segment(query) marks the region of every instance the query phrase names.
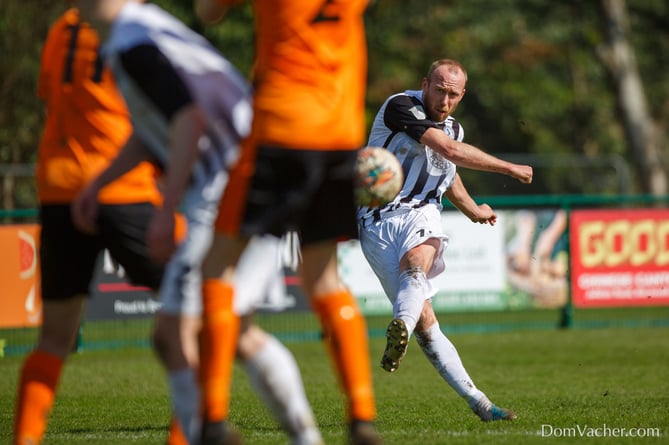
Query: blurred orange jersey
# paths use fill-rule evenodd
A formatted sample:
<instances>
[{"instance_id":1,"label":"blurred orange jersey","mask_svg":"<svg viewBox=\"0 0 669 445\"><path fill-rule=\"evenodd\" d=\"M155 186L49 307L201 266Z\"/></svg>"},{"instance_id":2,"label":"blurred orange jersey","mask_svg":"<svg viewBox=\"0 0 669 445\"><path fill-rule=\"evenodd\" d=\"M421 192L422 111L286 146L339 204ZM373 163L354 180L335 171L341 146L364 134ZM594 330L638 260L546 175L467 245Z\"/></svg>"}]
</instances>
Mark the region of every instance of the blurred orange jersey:
<instances>
[{"instance_id":1,"label":"blurred orange jersey","mask_svg":"<svg viewBox=\"0 0 669 445\"><path fill-rule=\"evenodd\" d=\"M102 61L98 55L99 40L96 33L88 24L81 23L76 9L70 9L51 27L42 50L41 68L38 86L38 95L45 103L47 112L45 126L40 143L37 167L37 188L40 202L50 204L67 203L115 157L131 133L132 129L129 113L108 69L103 69ZM143 163L100 191L100 202L110 204L120 204L146 201L158 202L160 196L155 184L156 169L149 163Z\"/></svg>"},{"instance_id":2,"label":"blurred orange jersey","mask_svg":"<svg viewBox=\"0 0 669 445\"><path fill-rule=\"evenodd\" d=\"M363 17L368 0L255 0L254 5L256 50L252 81L255 89L254 104L253 141L259 145L276 145L288 148L328 150L358 149L365 143L365 93L367 70L367 50ZM222 4L233 4L239 1L219 0Z\"/></svg>"}]
</instances>

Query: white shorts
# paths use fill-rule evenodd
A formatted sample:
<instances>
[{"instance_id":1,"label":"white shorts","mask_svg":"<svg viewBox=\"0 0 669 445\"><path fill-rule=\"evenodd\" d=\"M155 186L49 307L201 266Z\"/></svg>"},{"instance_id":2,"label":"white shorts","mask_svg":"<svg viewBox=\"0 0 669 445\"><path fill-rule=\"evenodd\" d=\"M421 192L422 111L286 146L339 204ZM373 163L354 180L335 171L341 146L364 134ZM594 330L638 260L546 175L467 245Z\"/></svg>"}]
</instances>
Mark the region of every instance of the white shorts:
<instances>
[{"instance_id":1,"label":"white shorts","mask_svg":"<svg viewBox=\"0 0 669 445\"><path fill-rule=\"evenodd\" d=\"M285 238L280 239L272 235L254 236L250 241L236 266L235 279L234 310L238 316L250 315L263 300L274 301L281 301L285 299L286 289L283 271L282 250L285 246Z\"/></svg>"},{"instance_id":2,"label":"white shorts","mask_svg":"<svg viewBox=\"0 0 669 445\"><path fill-rule=\"evenodd\" d=\"M213 238L213 229L218 210L218 204L227 180L227 173L219 172L204 181L191 184L184 197L181 208L187 222L187 229L185 237L166 266L159 295L161 306L160 311L165 313L192 316L199 316L202 312L201 286L202 282L201 269L202 263L210 248Z\"/></svg>"},{"instance_id":3,"label":"white shorts","mask_svg":"<svg viewBox=\"0 0 669 445\"><path fill-rule=\"evenodd\" d=\"M432 268L426 274L429 282L445 270L443 254L448 242L448 238L443 231L441 214L440 210L431 205L416 209L409 209L405 212L400 211L392 216L382 218L378 221L359 225L359 235L362 252L378 278L389 300L394 304L399 288L399 263L403 256L411 249L432 238L441 240L440 248L436 253ZM427 298L434 296L438 290L432 285Z\"/></svg>"}]
</instances>

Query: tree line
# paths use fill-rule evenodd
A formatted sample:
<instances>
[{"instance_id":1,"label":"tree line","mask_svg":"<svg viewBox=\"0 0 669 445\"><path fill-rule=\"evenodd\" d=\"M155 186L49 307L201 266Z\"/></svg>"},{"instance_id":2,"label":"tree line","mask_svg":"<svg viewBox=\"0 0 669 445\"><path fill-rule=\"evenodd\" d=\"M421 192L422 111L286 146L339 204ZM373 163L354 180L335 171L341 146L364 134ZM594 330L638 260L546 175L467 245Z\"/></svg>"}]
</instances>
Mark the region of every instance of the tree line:
<instances>
[{"instance_id":1,"label":"tree line","mask_svg":"<svg viewBox=\"0 0 669 445\"><path fill-rule=\"evenodd\" d=\"M669 194L669 151L667 145L669 118L669 84L666 73L669 62L669 4L664 0L564 0L556 3L543 0L411 0L372 0L365 15L369 50L367 125L388 95L407 89L418 89L431 61L446 57L460 60L468 71L467 93L455 115L465 128L465 140L499 157L535 166L535 181L531 187L520 186L506 177L469 171L460 172L472 195L541 194ZM0 171L0 197L4 210L37 206L31 168L35 161L45 111L36 96L40 51L49 26L66 8L62 0L4 0L0 5ZM204 29L194 19L191 0L154 0L210 39L243 72L250 73L253 54L253 15L250 3L232 10L223 25Z\"/></svg>"}]
</instances>

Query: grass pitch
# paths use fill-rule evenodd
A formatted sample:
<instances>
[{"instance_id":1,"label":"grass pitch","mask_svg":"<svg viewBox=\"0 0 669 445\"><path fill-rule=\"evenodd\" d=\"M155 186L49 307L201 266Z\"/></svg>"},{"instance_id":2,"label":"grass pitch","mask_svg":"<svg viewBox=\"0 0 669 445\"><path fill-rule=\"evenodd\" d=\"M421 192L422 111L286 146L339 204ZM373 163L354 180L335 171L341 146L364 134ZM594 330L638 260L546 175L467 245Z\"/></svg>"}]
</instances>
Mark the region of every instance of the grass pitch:
<instances>
[{"instance_id":1,"label":"grass pitch","mask_svg":"<svg viewBox=\"0 0 669 445\"><path fill-rule=\"evenodd\" d=\"M449 335L475 383L497 404L514 409L519 419L512 422L482 423L438 375L412 339L406 358L396 373L387 374L377 365L386 342L381 338L372 338L370 347L378 409L377 426L388 445L497 444L669 444L669 326L654 327L553 330L515 330L492 333L455 333ZM136 348L111 351L86 351L73 355L65 368L44 444L165 444L169 414L165 378L150 348ZM307 392L327 444L344 444L343 401L324 348L318 341L288 343L301 368ZM243 368L236 366L230 419L242 432L248 445L273 445L290 443L249 388ZM17 378L22 356L11 356L0 360L0 443L11 443L11 428Z\"/></svg>"}]
</instances>

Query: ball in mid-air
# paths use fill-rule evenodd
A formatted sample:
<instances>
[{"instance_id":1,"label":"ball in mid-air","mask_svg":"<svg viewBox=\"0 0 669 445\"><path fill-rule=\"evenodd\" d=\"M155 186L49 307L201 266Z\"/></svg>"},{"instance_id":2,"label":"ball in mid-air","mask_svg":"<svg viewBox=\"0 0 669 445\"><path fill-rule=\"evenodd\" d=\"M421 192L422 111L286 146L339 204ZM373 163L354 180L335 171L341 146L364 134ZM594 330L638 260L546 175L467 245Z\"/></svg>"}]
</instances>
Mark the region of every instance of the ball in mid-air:
<instances>
[{"instance_id":1,"label":"ball in mid-air","mask_svg":"<svg viewBox=\"0 0 669 445\"><path fill-rule=\"evenodd\" d=\"M386 149L378 147L365 147L359 151L355 167L355 192L357 205L367 207L381 207L392 201L401 190L404 180L404 176L401 165L395 155Z\"/></svg>"}]
</instances>

